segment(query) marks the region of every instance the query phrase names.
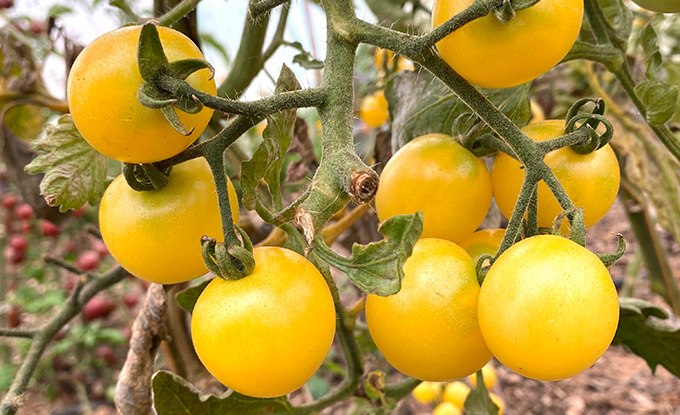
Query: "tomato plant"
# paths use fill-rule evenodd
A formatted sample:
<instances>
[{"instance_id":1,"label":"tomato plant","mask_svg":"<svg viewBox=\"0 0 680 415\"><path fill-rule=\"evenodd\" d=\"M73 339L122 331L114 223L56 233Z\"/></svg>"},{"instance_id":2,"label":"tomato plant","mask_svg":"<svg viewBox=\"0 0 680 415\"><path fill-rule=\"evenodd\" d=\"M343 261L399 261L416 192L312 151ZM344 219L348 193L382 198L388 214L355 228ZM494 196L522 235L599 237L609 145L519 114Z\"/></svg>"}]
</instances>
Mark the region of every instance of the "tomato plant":
<instances>
[{"instance_id":1,"label":"tomato plant","mask_svg":"<svg viewBox=\"0 0 680 415\"><path fill-rule=\"evenodd\" d=\"M212 115L212 110L206 107L194 115L177 110L180 121L193 133L183 136L171 126L159 110L143 106L137 99L138 90L142 82L137 63L137 47L141 26L127 26L105 34L88 45L78 56L71 70L67 87L69 108L75 124L81 134L96 150L114 159L131 163L147 163L159 161L174 156L186 148L199 137ZM166 54L170 62L188 58L203 59L203 55L195 44L183 34L169 28L159 27L158 31ZM200 90L215 95L216 87L209 70L205 69L188 76L187 82Z\"/></svg>"},{"instance_id":2,"label":"tomato plant","mask_svg":"<svg viewBox=\"0 0 680 415\"><path fill-rule=\"evenodd\" d=\"M388 103L385 98L383 90L379 90L372 95L365 97L361 102L359 112L359 116L365 123L372 127L378 127L385 123L389 119L388 107Z\"/></svg>"},{"instance_id":3,"label":"tomato plant","mask_svg":"<svg viewBox=\"0 0 680 415\"><path fill-rule=\"evenodd\" d=\"M139 192L132 189L121 175L112 182L103 196L99 211L99 222L103 240L111 255L127 270L133 275L151 282L166 283L175 283L189 280L207 273L201 252L201 237L205 235L220 240L222 233L221 220L215 186L209 166L205 159L197 158L175 166L170 173L167 186L157 190ZM229 184L229 193L233 218L238 220L238 207L237 198L233 185Z\"/></svg>"},{"instance_id":4,"label":"tomato plant","mask_svg":"<svg viewBox=\"0 0 680 415\"><path fill-rule=\"evenodd\" d=\"M562 59L573 45L581 26L584 5L582 0L543 0L529 8L517 11L515 16L508 22L502 22L493 13L471 22L447 36L437 44L438 49L444 59L454 70L471 83L486 88L507 88L530 81L548 71ZM433 27L437 27L450 18L472 4L474 0L436 0L432 10Z\"/></svg>"},{"instance_id":5,"label":"tomato plant","mask_svg":"<svg viewBox=\"0 0 680 415\"><path fill-rule=\"evenodd\" d=\"M608 144L598 150L588 154L579 154L567 146L547 154L544 160L553 171L576 207L583 207L585 227L591 227L606 214L612 205L618 192L620 178L619 165L615 154ZM495 160L491 175L495 199L501 211L506 217L510 216L519 193L525 173L520 162L505 154L501 154ZM562 208L545 183L540 183L538 190L538 227L551 227L556 216L562 212ZM522 129L529 137L538 142L549 140L564 134L564 120L547 120L529 125Z\"/></svg>"},{"instance_id":6,"label":"tomato plant","mask_svg":"<svg viewBox=\"0 0 680 415\"><path fill-rule=\"evenodd\" d=\"M414 139L400 149L389 161L382 172L380 184L376 197L376 208L379 219L384 220L395 215L412 213L419 211L423 212L424 224L422 236L426 238L442 238L457 242L472 234L482 222L490 206L492 193L490 175L483 162L449 136L441 134L430 134Z\"/></svg>"},{"instance_id":7,"label":"tomato plant","mask_svg":"<svg viewBox=\"0 0 680 415\"><path fill-rule=\"evenodd\" d=\"M412 377L429 381L443 381L456 379L474 373L488 362L491 355L484 342L477 321L477 302L479 290L474 267L468 254L456 244L443 239L429 238L419 240L415 246L412 255L404 264L404 276L401 289L397 294L385 297L369 294L366 301L366 320L372 339L387 361L398 370Z\"/></svg>"},{"instance_id":8,"label":"tomato plant","mask_svg":"<svg viewBox=\"0 0 680 415\"><path fill-rule=\"evenodd\" d=\"M335 333L335 312L330 292L321 274L308 260L293 251L276 247L264 247L253 250L256 266L252 274L242 279L231 281L215 278L200 295L192 315L191 330L194 346L199 357L207 369L226 386L240 393L257 397L274 397L284 395L302 386L316 372L328 353Z\"/></svg>"},{"instance_id":9,"label":"tomato plant","mask_svg":"<svg viewBox=\"0 0 680 415\"><path fill-rule=\"evenodd\" d=\"M563 237L552 235L539 235L520 241L502 254L491 267L482 285L479 297L479 322L485 342L496 358L509 368L526 377L541 380L558 380L570 377L587 369L603 354L613 339L619 318L619 310L617 293L609 273L598 257L583 247Z\"/></svg>"}]
</instances>

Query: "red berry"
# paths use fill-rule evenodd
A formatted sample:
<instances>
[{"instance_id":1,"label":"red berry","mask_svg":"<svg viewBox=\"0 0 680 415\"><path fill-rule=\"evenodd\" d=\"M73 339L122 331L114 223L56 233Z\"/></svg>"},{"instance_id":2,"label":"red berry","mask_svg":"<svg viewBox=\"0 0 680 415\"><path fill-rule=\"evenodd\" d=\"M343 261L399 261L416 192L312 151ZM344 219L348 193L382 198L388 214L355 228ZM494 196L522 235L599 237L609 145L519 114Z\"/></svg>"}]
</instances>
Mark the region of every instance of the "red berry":
<instances>
[{"instance_id":1,"label":"red berry","mask_svg":"<svg viewBox=\"0 0 680 415\"><path fill-rule=\"evenodd\" d=\"M35 20L31 21L31 22L29 26L29 30L33 33L37 35L46 32L47 28L44 22Z\"/></svg>"},{"instance_id":2,"label":"red berry","mask_svg":"<svg viewBox=\"0 0 680 415\"><path fill-rule=\"evenodd\" d=\"M25 203L20 205L19 205L16 210L16 215L21 219L27 220L32 218L34 214L34 212L31 206Z\"/></svg>"},{"instance_id":3,"label":"red berry","mask_svg":"<svg viewBox=\"0 0 680 415\"><path fill-rule=\"evenodd\" d=\"M100 318L104 318L108 316L116 309L116 305L114 301L107 296L103 295L98 295L93 298L87 303L85 305L82 310L83 316L86 321L91 321Z\"/></svg>"},{"instance_id":4,"label":"red berry","mask_svg":"<svg viewBox=\"0 0 680 415\"><path fill-rule=\"evenodd\" d=\"M117 358L116 354L114 350L111 346L105 345L101 345L97 347L95 352L95 356L104 360L110 365L115 365Z\"/></svg>"},{"instance_id":5,"label":"red berry","mask_svg":"<svg viewBox=\"0 0 680 415\"><path fill-rule=\"evenodd\" d=\"M42 220L41 223L42 232L44 236L52 237L53 236L57 237L60 233L60 230L58 226L51 222L47 220Z\"/></svg>"},{"instance_id":6,"label":"red berry","mask_svg":"<svg viewBox=\"0 0 680 415\"><path fill-rule=\"evenodd\" d=\"M71 292L74 289L78 282L80 278L78 275L72 275L72 274L67 276L65 280L63 282L63 287L67 292Z\"/></svg>"},{"instance_id":7,"label":"red berry","mask_svg":"<svg viewBox=\"0 0 680 415\"><path fill-rule=\"evenodd\" d=\"M74 254L77 252L78 248L77 243L71 240L68 240L65 245L65 247L64 249L67 254Z\"/></svg>"},{"instance_id":8,"label":"red berry","mask_svg":"<svg viewBox=\"0 0 680 415\"><path fill-rule=\"evenodd\" d=\"M28 246L28 240L23 235L17 234L15 234L10 237L9 241L9 245L13 250L24 252Z\"/></svg>"},{"instance_id":9,"label":"red berry","mask_svg":"<svg viewBox=\"0 0 680 415\"><path fill-rule=\"evenodd\" d=\"M83 216L86 210L86 206L84 206L79 209L73 211L72 213L75 218L79 218Z\"/></svg>"},{"instance_id":10,"label":"red berry","mask_svg":"<svg viewBox=\"0 0 680 415\"><path fill-rule=\"evenodd\" d=\"M92 250L93 250L98 253L99 257L103 259L104 258L109 255L109 252L106 246L102 241L97 240L92 243Z\"/></svg>"},{"instance_id":11,"label":"red berry","mask_svg":"<svg viewBox=\"0 0 680 415\"><path fill-rule=\"evenodd\" d=\"M0 0L0 9L6 9L10 8L14 6L14 1L12 0Z\"/></svg>"},{"instance_id":12,"label":"red berry","mask_svg":"<svg viewBox=\"0 0 680 415\"><path fill-rule=\"evenodd\" d=\"M137 294L133 293L127 293L123 295L122 299L124 303L127 307L131 309L135 307L138 303L139 302L139 298Z\"/></svg>"},{"instance_id":13,"label":"red berry","mask_svg":"<svg viewBox=\"0 0 680 415\"><path fill-rule=\"evenodd\" d=\"M33 228L33 227L30 220L22 220L21 223L21 232L25 234L28 234L32 232Z\"/></svg>"},{"instance_id":14,"label":"red berry","mask_svg":"<svg viewBox=\"0 0 680 415\"><path fill-rule=\"evenodd\" d=\"M1 206L5 209L9 211L9 210L13 210L17 205L19 201L18 197L16 195L12 194L8 194L4 196L0 202Z\"/></svg>"},{"instance_id":15,"label":"red berry","mask_svg":"<svg viewBox=\"0 0 680 415\"><path fill-rule=\"evenodd\" d=\"M78 257L76 261L77 267L84 271L91 271L98 268L100 264L100 258L98 253L92 250L88 250L81 253Z\"/></svg>"},{"instance_id":16,"label":"red berry","mask_svg":"<svg viewBox=\"0 0 680 415\"><path fill-rule=\"evenodd\" d=\"M18 328L21 324L21 307L17 305L12 305L9 309L7 315L7 320L9 328Z\"/></svg>"},{"instance_id":17,"label":"red berry","mask_svg":"<svg viewBox=\"0 0 680 415\"><path fill-rule=\"evenodd\" d=\"M21 251L14 249L10 246L7 246L4 252L6 260L9 264L16 265L21 264L25 259L25 251Z\"/></svg>"}]
</instances>

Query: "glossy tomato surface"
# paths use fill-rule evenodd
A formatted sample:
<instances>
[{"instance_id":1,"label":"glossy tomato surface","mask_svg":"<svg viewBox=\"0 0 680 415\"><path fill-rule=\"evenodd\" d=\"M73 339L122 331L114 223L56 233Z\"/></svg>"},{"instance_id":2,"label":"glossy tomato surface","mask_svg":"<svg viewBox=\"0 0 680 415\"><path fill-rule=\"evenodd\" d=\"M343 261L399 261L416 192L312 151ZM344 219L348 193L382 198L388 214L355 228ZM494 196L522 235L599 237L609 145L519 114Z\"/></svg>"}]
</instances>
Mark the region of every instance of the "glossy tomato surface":
<instances>
[{"instance_id":1,"label":"glossy tomato surface","mask_svg":"<svg viewBox=\"0 0 680 415\"><path fill-rule=\"evenodd\" d=\"M428 381L446 381L460 378L475 372L486 364L492 356L485 344L477 320L477 306L479 287L470 256L456 244L442 239L430 238L418 240L414 248L413 253L404 264L404 276L401 289L397 294L385 297L369 294L366 301L365 312L369 331L376 345L389 363L403 373L415 378Z\"/></svg>"},{"instance_id":2,"label":"glossy tomato surface","mask_svg":"<svg viewBox=\"0 0 680 415\"><path fill-rule=\"evenodd\" d=\"M122 175L115 179L107 189L100 204L99 221L103 240L112 256L128 271L135 276L151 282L168 284L190 280L207 273L201 251L201 237L205 235L219 240L223 239L221 219L215 185L208 163L201 157L177 165L172 169L167 186L159 190L139 192L132 189ZM238 221L238 201L233 185L227 181L233 219Z\"/></svg>"},{"instance_id":3,"label":"glossy tomato surface","mask_svg":"<svg viewBox=\"0 0 680 415\"><path fill-rule=\"evenodd\" d=\"M292 392L305 384L322 364L332 344L336 320L334 306L330 291L319 271L305 258L294 252L280 247L259 247L253 252L256 265L252 274L235 281L226 281L216 277L200 295L192 314L191 331L195 350L208 371L225 385L242 394L257 397L276 397Z\"/></svg>"},{"instance_id":4,"label":"glossy tomato surface","mask_svg":"<svg viewBox=\"0 0 680 415\"><path fill-rule=\"evenodd\" d=\"M417 138L404 145L386 164L380 178L380 183L376 197L376 210L381 221L398 214L411 214L417 211L423 212L424 220L423 238L442 238L457 242L472 234L482 222L490 206L492 196L490 174L483 162L449 136L441 134L429 134Z\"/></svg>"},{"instance_id":5,"label":"glossy tomato surface","mask_svg":"<svg viewBox=\"0 0 680 415\"><path fill-rule=\"evenodd\" d=\"M551 381L569 378L589 368L606 351L616 332L619 316L617 292L608 271L596 255L568 239L553 235L539 235L518 242L503 253L491 267L482 285L479 297L479 323L486 343L497 359L513 371L533 379Z\"/></svg>"},{"instance_id":6,"label":"glossy tomato surface","mask_svg":"<svg viewBox=\"0 0 680 415\"><path fill-rule=\"evenodd\" d=\"M145 107L138 101L137 94L142 81L137 62L137 46L142 26L126 26L103 35L92 42L79 54L70 72L67 87L67 98L74 123L81 134L97 151L111 158L128 163L148 163L167 159L181 152L197 139L205 128L213 112L210 108L203 108L198 114L190 114L174 109L187 130L194 129L190 135L185 136L175 131L159 110ZM199 49L188 37L177 31L164 27L157 27L165 53L170 62L188 58L205 59ZM214 95L217 89L209 69L202 69L190 75L186 80L192 87Z\"/></svg>"},{"instance_id":7,"label":"glossy tomato surface","mask_svg":"<svg viewBox=\"0 0 680 415\"><path fill-rule=\"evenodd\" d=\"M548 153L544 160L555 174L575 206L583 208L585 226L589 227L595 224L607 213L614 202L619 189L620 177L619 165L611 146L607 144L599 150L585 155L579 154L567 147ZM525 172L520 163L506 154L499 154L493 163L492 178L494 196L503 216L510 217L520 191ZM540 182L538 190L538 227L552 228L554 218L563 211L557 200L544 182ZM535 141L544 141L564 135L564 120L547 120L526 126L522 130Z\"/></svg>"},{"instance_id":8,"label":"glossy tomato surface","mask_svg":"<svg viewBox=\"0 0 680 415\"><path fill-rule=\"evenodd\" d=\"M447 36L436 45L443 58L454 70L471 83L486 88L507 88L528 82L548 71L564 57L573 45L579 32L583 15L583 0L543 0L526 9L517 11L516 16L508 22L502 23L493 13L468 23ZM474 0L435 0L432 13L433 19L433 27L437 27L472 4Z\"/></svg>"}]
</instances>

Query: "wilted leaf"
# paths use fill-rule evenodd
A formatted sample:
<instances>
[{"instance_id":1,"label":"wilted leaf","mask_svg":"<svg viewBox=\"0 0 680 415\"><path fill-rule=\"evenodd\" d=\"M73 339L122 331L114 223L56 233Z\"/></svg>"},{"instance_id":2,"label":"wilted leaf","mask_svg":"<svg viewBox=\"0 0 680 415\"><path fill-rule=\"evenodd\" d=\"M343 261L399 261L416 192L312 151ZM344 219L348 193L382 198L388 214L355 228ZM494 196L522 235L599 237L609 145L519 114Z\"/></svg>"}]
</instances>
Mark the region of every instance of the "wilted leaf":
<instances>
[{"instance_id":1,"label":"wilted leaf","mask_svg":"<svg viewBox=\"0 0 680 415\"><path fill-rule=\"evenodd\" d=\"M413 247L419 238L422 232L423 217L421 211L411 215L398 215L384 221L378 230L386 237L381 241L365 245L353 244L352 249L352 254L348 259L335 253L318 239L314 250L322 259L344 272L363 292L385 296L394 294L400 290L403 276L403 264L412 253Z\"/></svg>"},{"instance_id":2,"label":"wilted leaf","mask_svg":"<svg viewBox=\"0 0 680 415\"><path fill-rule=\"evenodd\" d=\"M192 313L197 300L200 295L207 286L212 280L207 280L196 286L191 287L186 289L182 291L177 294L176 298L178 305L186 311Z\"/></svg>"},{"instance_id":3,"label":"wilted leaf","mask_svg":"<svg viewBox=\"0 0 680 415\"><path fill-rule=\"evenodd\" d=\"M649 80L635 86L635 92L638 97L643 103L646 109L646 118L649 123L653 125L660 125L666 123L674 114L678 100L678 88L674 86L661 81Z\"/></svg>"},{"instance_id":4,"label":"wilted leaf","mask_svg":"<svg viewBox=\"0 0 680 415\"><path fill-rule=\"evenodd\" d=\"M676 376L680 378L680 328L672 326L665 321L668 317L665 311L651 303L636 298L620 298L619 301L621 313L618 328L612 344L622 344L646 361L653 372L659 364L663 366Z\"/></svg>"},{"instance_id":5,"label":"wilted leaf","mask_svg":"<svg viewBox=\"0 0 680 415\"><path fill-rule=\"evenodd\" d=\"M418 136L429 133L440 133L452 135L455 121L460 115L473 112L444 84L426 72L420 72L402 71L389 81L386 88L385 95L389 103L390 119L392 119L392 146L394 151ZM484 90L485 95L517 125L522 126L528 121L530 114L530 105L528 97L529 83L515 87L495 90ZM492 132L488 127L484 127L477 133L480 135Z\"/></svg>"},{"instance_id":6,"label":"wilted leaf","mask_svg":"<svg viewBox=\"0 0 680 415\"><path fill-rule=\"evenodd\" d=\"M40 189L48 204L52 206L60 206L60 210L78 209L88 202L92 205L97 205L107 185L106 175L108 166L108 159L90 146L82 137L74 125L70 115L63 115L56 125L47 125L45 136L33 142L32 147L39 155L25 168L29 174L46 173L40 185Z\"/></svg>"},{"instance_id":7,"label":"wilted leaf","mask_svg":"<svg viewBox=\"0 0 680 415\"><path fill-rule=\"evenodd\" d=\"M42 114L40 107L32 105L19 105L8 109L5 114L4 122L7 127L14 135L23 140L31 140L39 136L42 130L45 120L44 116Z\"/></svg>"},{"instance_id":8,"label":"wilted leaf","mask_svg":"<svg viewBox=\"0 0 680 415\"><path fill-rule=\"evenodd\" d=\"M270 399L261 399L245 396L232 391L222 396L208 395L203 395L185 380L177 375L164 371L159 371L154 376L152 381L154 397L154 406L159 415L246 415L265 414L273 412L279 413L292 412L292 407L285 397Z\"/></svg>"}]
</instances>

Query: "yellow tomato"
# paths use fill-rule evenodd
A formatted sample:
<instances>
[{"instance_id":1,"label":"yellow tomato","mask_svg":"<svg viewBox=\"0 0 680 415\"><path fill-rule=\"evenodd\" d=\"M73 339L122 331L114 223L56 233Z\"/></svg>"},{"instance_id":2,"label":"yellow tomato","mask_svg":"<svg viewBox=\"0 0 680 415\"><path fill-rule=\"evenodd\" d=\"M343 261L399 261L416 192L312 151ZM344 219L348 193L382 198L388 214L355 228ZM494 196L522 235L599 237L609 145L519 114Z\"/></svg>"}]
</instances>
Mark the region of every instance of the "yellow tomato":
<instances>
[{"instance_id":1,"label":"yellow tomato","mask_svg":"<svg viewBox=\"0 0 680 415\"><path fill-rule=\"evenodd\" d=\"M617 293L608 271L596 255L569 239L553 235L539 235L519 241L502 254L491 267L482 285L479 300L479 322L486 344L500 362L521 375L538 380L558 380L573 376L587 369L606 351L616 332L619 316Z\"/></svg>"},{"instance_id":2,"label":"yellow tomato","mask_svg":"<svg viewBox=\"0 0 680 415\"><path fill-rule=\"evenodd\" d=\"M608 144L594 152L585 155L579 154L567 147L548 153L544 160L553 171L574 204L583 208L586 228L592 226L606 214L612 205L618 192L620 178L619 165L612 148ZM521 187L525 172L520 163L506 154L499 154L495 160L491 175L495 199L501 211L508 219L511 215ZM562 210L557 200L544 182L540 182L538 190L538 227L551 227L555 218ZM526 126L522 130L535 141L540 142L555 138L564 134L565 124L563 120L547 120Z\"/></svg>"},{"instance_id":3,"label":"yellow tomato","mask_svg":"<svg viewBox=\"0 0 680 415\"><path fill-rule=\"evenodd\" d=\"M465 401L470 391L470 387L464 383L460 381L450 382L444 389L443 399L445 402L449 402L455 405L459 408L462 409Z\"/></svg>"},{"instance_id":4,"label":"yellow tomato","mask_svg":"<svg viewBox=\"0 0 680 415\"><path fill-rule=\"evenodd\" d=\"M388 107L388 103L381 89L374 94L366 97L361 101L359 113L360 118L368 125L374 127L378 127L385 123L389 118Z\"/></svg>"},{"instance_id":5,"label":"yellow tomato","mask_svg":"<svg viewBox=\"0 0 680 415\"><path fill-rule=\"evenodd\" d=\"M208 371L226 386L242 394L260 398L281 396L296 390L308 381L324 361L333 341L336 320L333 302L329 288L319 271L305 258L294 252L280 247L259 247L253 252L256 265L252 274L232 282L215 277L200 295L192 314L191 331L195 350Z\"/></svg>"},{"instance_id":6,"label":"yellow tomato","mask_svg":"<svg viewBox=\"0 0 680 415\"><path fill-rule=\"evenodd\" d=\"M376 69L380 71L384 69L385 62L387 59L387 67L394 67L396 60L396 67L395 71L409 70L413 70L413 63L409 60L405 58L398 55L395 57L394 51L383 49L378 48L375 52L374 57L374 64Z\"/></svg>"},{"instance_id":7,"label":"yellow tomato","mask_svg":"<svg viewBox=\"0 0 680 415\"><path fill-rule=\"evenodd\" d=\"M102 199L99 210L99 224L103 240L112 256L128 271L135 276L151 282L167 284L187 281L207 273L202 254L201 237L205 235L220 240L224 239L217 195L211 170L205 158L197 158L174 166L168 178L168 185L158 190L135 192L121 174L108 187ZM238 199L232 183L228 179L228 190L233 220L238 221Z\"/></svg>"},{"instance_id":8,"label":"yellow tomato","mask_svg":"<svg viewBox=\"0 0 680 415\"><path fill-rule=\"evenodd\" d=\"M497 376L495 370L491 364L486 364L482 369L482 373L484 381L484 384L488 390L496 384L497 380ZM477 379L476 374L473 374L468 377L468 381L470 382L473 387L476 387L476 383Z\"/></svg>"},{"instance_id":9,"label":"yellow tomato","mask_svg":"<svg viewBox=\"0 0 680 415\"><path fill-rule=\"evenodd\" d=\"M473 21L454 31L437 44L439 51L444 59L454 70L471 83L486 88L507 88L530 81L548 71L564 57L573 45L580 30L584 7L583 0L544 0L526 9L517 11L516 16L506 23L501 22L493 13ZM432 12L433 20L433 27L437 27L472 4L474 0L435 0Z\"/></svg>"},{"instance_id":10,"label":"yellow tomato","mask_svg":"<svg viewBox=\"0 0 680 415\"><path fill-rule=\"evenodd\" d=\"M505 233L505 229L486 229L477 231L467 238L460 242L460 246L468 252L472 258L475 267L482 255L487 255L495 256L502 242Z\"/></svg>"},{"instance_id":11,"label":"yellow tomato","mask_svg":"<svg viewBox=\"0 0 680 415\"><path fill-rule=\"evenodd\" d=\"M459 242L474 232L483 220L490 206L492 196L490 174L483 162L449 136L441 134L428 134L412 140L395 153L385 166L380 178L380 183L376 196L376 211L381 221L398 214L411 214L421 210L424 216L423 238L441 238Z\"/></svg>"},{"instance_id":12,"label":"yellow tomato","mask_svg":"<svg viewBox=\"0 0 680 415\"><path fill-rule=\"evenodd\" d=\"M457 245L449 241L431 238L418 240L414 248L413 253L404 264L404 276L401 289L397 294L385 297L369 294L366 301L365 312L369 331L376 345L388 362L401 372L418 379L430 381L445 381L460 378L473 373L490 360L491 354L485 345L478 326L476 312L479 289L474 268L468 254Z\"/></svg>"},{"instance_id":13,"label":"yellow tomato","mask_svg":"<svg viewBox=\"0 0 680 415\"><path fill-rule=\"evenodd\" d=\"M438 398L441 392L441 384L437 382L422 382L412 390L412 394L414 398L418 401L422 403L428 403L433 401Z\"/></svg>"},{"instance_id":14,"label":"yellow tomato","mask_svg":"<svg viewBox=\"0 0 680 415\"><path fill-rule=\"evenodd\" d=\"M434 408L432 415L462 415L461 409L460 409L455 405L449 402L442 402Z\"/></svg>"},{"instance_id":15,"label":"yellow tomato","mask_svg":"<svg viewBox=\"0 0 680 415\"><path fill-rule=\"evenodd\" d=\"M159 110L145 107L138 101L137 94L142 80L137 63L137 49L141 26L126 26L103 35L92 42L79 54L70 72L67 88L69 108L77 129L92 147L103 154L117 160L130 163L150 163L169 158L181 152L197 139L205 128L213 113L212 109L204 108L196 114L190 114L176 109L179 119L188 130L193 128L193 132L186 136L176 132ZM164 27L157 27L166 56L170 62L188 58L205 59L198 48L188 37L177 31ZM217 88L208 69L202 69L190 75L186 80L191 86L214 96Z\"/></svg>"},{"instance_id":16,"label":"yellow tomato","mask_svg":"<svg viewBox=\"0 0 680 415\"><path fill-rule=\"evenodd\" d=\"M505 410L505 404L503 400L497 395L493 393L489 393L489 396L492 401L498 408L498 415L503 415Z\"/></svg>"}]
</instances>

